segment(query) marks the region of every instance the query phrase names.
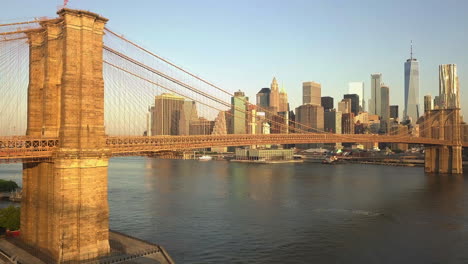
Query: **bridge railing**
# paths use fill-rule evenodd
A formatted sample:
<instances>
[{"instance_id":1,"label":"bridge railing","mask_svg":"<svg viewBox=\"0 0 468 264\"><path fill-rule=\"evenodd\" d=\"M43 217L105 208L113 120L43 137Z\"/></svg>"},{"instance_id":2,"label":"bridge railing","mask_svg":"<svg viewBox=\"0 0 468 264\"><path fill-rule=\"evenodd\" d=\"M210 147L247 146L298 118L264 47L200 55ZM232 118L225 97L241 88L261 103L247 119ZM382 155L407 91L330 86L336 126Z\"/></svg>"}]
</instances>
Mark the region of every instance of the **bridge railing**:
<instances>
[{"instance_id":1,"label":"bridge railing","mask_svg":"<svg viewBox=\"0 0 468 264\"><path fill-rule=\"evenodd\" d=\"M52 156L53 151L57 148L59 143L58 139L54 138L38 138L23 136L18 136L14 137L0 137L0 160L6 161L10 160L11 161L24 159L47 158Z\"/></svg>"},{"instance_id":2,"label":"bridge railing","mask_svg":"<svg viewBox=\"0 0 468 264\"><path fill-rule=\"evenodd\" d=\"M108 137L106 143L114 155L119 155L132 153L175 150L175 151L214 147L242 146L257 145L288 144L327 143L353 143L357 142L362 143L371 142L406 143L433 145L452 145L450 141L437 140L426 138L407 136L406 137L368 134L351 135L335 134L266 134L259 135L243 134L231 134L229 135L212 135L190 136L161 136L141 137L137 136L117 137Z\"/></svg>"},{"instance_id":3,"label":"bridge railing","mask_svg":"<svg viewBox=\"0 0 468 264\"><path fill-rule=\"evenodd\" d=\"M110 150L113 156L126 155L138 155L139 153L165 151L181 151L195 149L215 147L243 146L258 145L289 144L330 143L353 143L357 142L361 143L374 142L400 143L434 145L454 145L452 141L410 136L398 136L363 134L263 134L254 135L250 134L230 134L228 135L204 135L182 136L115 136L106 138L106 145ZM18 136L14 137L0 137L0 162L24 162L28 160L51 158L53 153L59 146L59 140L56 138L38 138L23 136Z\"/></svg>"}]
</instances>

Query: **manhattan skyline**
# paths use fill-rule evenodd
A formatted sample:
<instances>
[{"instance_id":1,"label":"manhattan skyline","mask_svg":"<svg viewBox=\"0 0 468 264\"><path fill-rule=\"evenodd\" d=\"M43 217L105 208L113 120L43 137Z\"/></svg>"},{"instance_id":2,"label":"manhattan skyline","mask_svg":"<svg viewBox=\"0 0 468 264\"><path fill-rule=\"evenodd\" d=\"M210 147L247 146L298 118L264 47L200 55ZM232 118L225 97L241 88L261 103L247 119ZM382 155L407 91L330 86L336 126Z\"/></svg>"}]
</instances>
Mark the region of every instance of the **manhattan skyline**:
<instances>
[{"instance_id":1,"label":"manhattan skyline","mask_svg":"<svg viewBox=\"0 0 468 264\"><path fill-rule=\"evenodd\" d=\"M166 3L157 1L139 1L132 6L126 1L102 1L95 3L89 0L71 0L68 7L89 10L112 17L109 27L126 33L126 37L141 43L151 50L231 91L243 90L252 99L260 88L269 86L272 77L276 77L280 87L285 86L292 108L301 105L302 82L313 81L321 83L323 91L322 95L340 98L347 92L349 82L364 81L366 100L370 97L370 74L381 71L384 83L390 87L390 104L400 105L400 116L404 107L404 73L402 65L408 57L411 39L414 44L414 55L420 61L420 106L423 98L425 94L438 95L438 64L457 64L461 90L461 106L468 102L468 96L463 91L468 69L468 60L465 48L468 38L461 33L468 21L463 12L468 4L455 1L440 3L433 1L394 1L390 3L378 3L371 1L357 3L344 3L333 1L328 3L295 1L283 6L279 1L239 1L235 3L221 3L210 1ZM36 17L46 14L52 18L62 1L39 2L30 0L21 0L4 3L0 17L18 19ZM27 5L32 8L25 9L19 7Z\"/></svg>"}]
</instances>

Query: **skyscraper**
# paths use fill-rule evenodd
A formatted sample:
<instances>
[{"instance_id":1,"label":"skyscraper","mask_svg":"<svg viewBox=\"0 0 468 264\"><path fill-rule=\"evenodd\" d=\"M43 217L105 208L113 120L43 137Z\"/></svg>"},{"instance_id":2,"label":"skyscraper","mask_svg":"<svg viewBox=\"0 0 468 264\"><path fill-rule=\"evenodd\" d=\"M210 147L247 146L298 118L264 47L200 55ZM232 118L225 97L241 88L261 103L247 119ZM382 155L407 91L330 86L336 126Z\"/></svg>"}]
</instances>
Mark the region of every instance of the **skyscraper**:
<instances>
[{"instance_id":1,"label":"skyscraper","mask_svg":"<svg viewBox=\"0 0 468 264\"><path fill-rule=\"evenodd\" d=\"M231 124L232 128L231 130L233 134L247 134L247 112L248 114L247 107L248 97L246 97L244 92L239 91L234 93L234 95L231 99L231 111L232 117Z\"/></svg>"},{"instance_id":2,"label":"skyscraper","mask_svg":"<svg viewBox=\"0 0 468 264\"><path fill-rule=\"evenodd\" d=\"M369 101L369 113L381 116L381 92L382 74L380 73L376 73L371 75L371 98Z\"/></svg>"},{"instance_id":3,"label":"skyscraper","mask_svg":"<svg viewBox=\"0 0 468 264\"><path fill-rule=\"evenodd\" d=\"M418 120L419 116L419 63L416 58L413 58L412 45L411 48L411 53L410 58L404 64L405 83L404 114L404 119L407 120L411 118L412 121L415 122Z\"/></svg>"},{"instance_id":4,"label":"skyscraper","mask_svg":"<svg viewBox=\"0 0 468 264\"><path fill-rule=\"evenodd\" d=\"M383 84L381 86L381 131L385 133L389 132L388 131L388 128L390 116L389 94L389 87ZM417 120L413 121L416 122Z\"/></svg>"},{"instance_id":5,"label":"skyscraper","mask_svg":"<svg viewBox=\"0 0 468 264\"><path fill-rule=\"evenodd\" d=\"M257 93L256 98L256 102L257 106L259 106L263 108L266 108L270 106L270 96L271 92L270 88L263 88Z\"/></svg>"},{"instance_id":6,"label":"skyscraper","mask_svg":"<svg viewBox=\"0 0 468 264\"><path fill-rule=\"evenodd\" d=\"M381 84L381 114L382 120L387 120L390 118L390 114L389 95L389 87L386 85ZM416 121L418 120L414 120L414 122Z\"/></svg>"},{"instance_id":7,"label":"skyscraper","mask_svg":"<svg viewBox=\"0 0 468 264\"><path fill-rule=\"evenodd\" d=\"M341 131L342 129L342 134L354 134L354 113L343 113L342 116L342 126Z\"/></svg>"},{"instance_id":8,"label":"skyscraper","mask_svg":"<svg viewBox=\"0 0 468 264\"><path fill-rule=\"evenodd\" d=\"M325 97L321 97L321 105L324 109L326 111L332 110L334 107L334 101L332 97L326 96Z\"/></svg>"},{"instance_id":9,"label":"skyscraper","mask_svg":"<svg viewBox=\"0 0 468 264\"><path fill-rule=\"evenodd\" d=\"M424 98L424 109L425 113L427 111L433 110L433 103L432 96L430 95L425 95Z\"/></svg>"},{"instance_id":10,"label":"skyscraper","mask_svg":"<svg viewBox=\"0 0 468 264\"><path fill-rule=\"evenodd\" d=\"M151 131L151 135L179 135L180 121L181 113L182 115L185 100L183 97L167 93L164 93L155 97L155 104L153 114L153 118Z\"/></svg>"},{"instance_id":11,"label":"skyscraper","mask_svg":"<svg viewBox=\"0 0 468 264\"><path fill-rule=\"evenodd\" d=\"M182 109L180 116L179 123L179 134L177 135L192 135L190 132L190 128L191 122L198 121L199 119L197 111L196 102L188 100L185 100L183 104Z\"/></svg>"},{"instance_id":12,"label":"skyscraper","mask_svg":"<svg viewBox=\"0 0 468 264\"><path fill-rule=\"evenodd\" d=\"M288 96L283 86L279 94L279 107L278 112L285 112L289 111Z\"/></svg>"},{"instance_id":13,"label":"skyscraper","mask_svg":"<svg viewBox=\"0 0 468 264\"><path fill-rule=\"evenodd\" d=\"M394 118L392 119L397 120L399 117L399 106L397 105L390 105L390 118Z\"/></svg>"},{"instance_id":14,"label":"skyscraper","mask_svg":"<svg viewBox=\"0 0 468 264\"><path fill-rule=\"evenodd\" d=\"M324 128L325 132L328 132L337 134L341 134L342 118L342 113L338 111L326 111L324 114Z\"/></svg>"},{"instance_id":15,"label":"skyscraper","mask_svg":"<svg viewBox=\"0 0 468 264\"><path fill-rule=\"evenodd\" d=\"M440 109L447 109L458 108L460 107L459 98L459 81L457 73L457 66L454 64L445 64L443 65L439 65L439 96L438 100Z\"/></svg>"},{"instance_id":16,"label":"skyscraper","mask_svg":"<svg viewBox=\"0 0 468 264\"><path fill-rule=\"evenodd\" d=\"M276 78L273 78L271 85L270 98L270 107L271 107L276 111L274 112L278 112L279 108L279 87Z\"/></svg>"},{"instance_id":17,"label":"skyscraper","mask_svg":"<svg viewBox=\"0 0 468 264\"><path fill-rule=\"evenodd\" d=\"M297 131L300 133L304 131L313 132L317 133L318 132L322 132L324 128L324 110L322 106L313 104L305 104L296 108L296 116L295 118L297 122L296 127Z\"/></svg>"},{"instance_id":18,"label":"skyscraper","mask_svg":"<svg viewBox=\"0 0 468 264\"><path fill-rule=\"evenodd\" d=\"M303 104L311 104L320 106L321 104L321 85L320 83L312 82L303 82Z\"/></svg>"},{"instance_id":19,"label":"skyscraper","mask_svg":"<svg viewBox=\"0 0 468 264\"><path fill-rule=\"evenodd\" d=\"M353 112L356 117L360 111L360 107L359 105L360 99L359 95L355 94L345 94L344 97L344 99L351 99L351 112Z\"/></svg>"},{"instance_id":20,"label":"skyscraper","mask_svg":"<svg viewBox=\"0 0 468 264\"><path fill-rule=\"evenodd\" d=\"M359 111L366 111L365 95L364 86L364 82L350 82L348 85L348 93L351 94L356 94L358 95L360 100L359 105L360 108Z\"/></svg>"},{"instance_id":21,"label":"skyscraper","mask_svg":"<svg viewBox=\"0 0 468 264\"><path fill-rule=\"evenodd\" d=\"M338 111L342 112L344 114L351 113L351 103L352 103L351 99L347 98L342 100L338 103Z\"/></svg>"}]
</instances>

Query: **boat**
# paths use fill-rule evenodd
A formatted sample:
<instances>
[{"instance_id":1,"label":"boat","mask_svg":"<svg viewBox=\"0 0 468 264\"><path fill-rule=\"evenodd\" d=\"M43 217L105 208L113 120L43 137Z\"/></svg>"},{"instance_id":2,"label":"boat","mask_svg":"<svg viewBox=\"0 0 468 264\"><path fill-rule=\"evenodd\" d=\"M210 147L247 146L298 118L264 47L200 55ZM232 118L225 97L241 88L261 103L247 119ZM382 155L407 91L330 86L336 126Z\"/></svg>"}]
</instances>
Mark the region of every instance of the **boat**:
<instances>
[{"instance_id":1,"label":"boat","mask_svg":"<svg viewBox=\"0 0 468 264\"><path fill-rule=\"evenodd\" d=\"M20 190L16 189L15 191L10 193L9 200L15 202L21 202L22 194L22 190Z\"/></svg>"},{"instance_id":2,"label":"boat","mask_svg":"<svg viewBox=\"0 0 468 264\"><path fill-rule=\"evenodd\" d=\"M326 157L322 162L322 164L332 164L339 159L335 156L328 156L330 157Z\"/></svg>"},{"instance_id":3,"label":"boat","mask_svg":"<svg viewBox=\"0 0 468 264\"><path fill-rule=\"evenodd\" d=\"M199 161L209 161L213 159L212 157L207 155L204 155L199 157Z\"/></svg>"}]
</instances>

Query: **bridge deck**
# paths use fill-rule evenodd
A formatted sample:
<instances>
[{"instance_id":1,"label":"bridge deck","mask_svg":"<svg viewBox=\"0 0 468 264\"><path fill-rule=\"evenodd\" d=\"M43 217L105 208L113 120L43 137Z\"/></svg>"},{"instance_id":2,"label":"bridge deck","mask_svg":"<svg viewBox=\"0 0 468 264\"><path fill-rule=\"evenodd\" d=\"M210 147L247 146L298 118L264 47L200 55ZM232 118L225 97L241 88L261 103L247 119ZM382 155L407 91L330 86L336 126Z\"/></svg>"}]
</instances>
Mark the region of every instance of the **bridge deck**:
<instances>
[{"instance_id":1,"label":"bridge deck","mask_svg":"<svg viewBox=\"0 0 468 264\"><path fill-rule=\"evenodd\" d=\"M435 145L457 145L452 142L428 138L405 136L374 135L370 134L297 134L239 135L235 134L233 135L205 135L183 136L153 136L149 137L131 136L111 136L107 137L106 142L107 148L111 150L112 156L129 155L138 155L141 153L159 151L179 151L202 148L217 147L258 145L283 144L335 143L369 143L378 142ZM56 138L33 138L25 136L18 136L16 137L0 137L0 162L32 162L44 159L51 158L53 154L57 149L60 141ZM468 147L468 143L463 143L463 147Z\"/></svg>"}]
</instances>

